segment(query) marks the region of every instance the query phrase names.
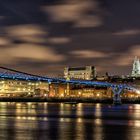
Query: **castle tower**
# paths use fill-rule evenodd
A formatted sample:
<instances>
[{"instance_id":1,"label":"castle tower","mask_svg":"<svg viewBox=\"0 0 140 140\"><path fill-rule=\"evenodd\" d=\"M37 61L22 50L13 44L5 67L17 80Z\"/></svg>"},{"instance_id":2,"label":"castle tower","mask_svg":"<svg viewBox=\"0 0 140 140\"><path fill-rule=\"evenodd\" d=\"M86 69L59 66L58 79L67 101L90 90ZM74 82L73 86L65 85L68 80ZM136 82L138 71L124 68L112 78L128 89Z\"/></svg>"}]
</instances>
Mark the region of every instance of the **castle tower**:
<instances>
[{"instance_id":1,"label":"castle tower","mask_svg":"<svg viewBox=\"0 0 140 140\"><path fill-rule=\"evenodd\" d=\"M133 65L132 73L131 76L134 77L140 77L140 60L136 57L135 57Z\"/></svg>"}]
</instances>

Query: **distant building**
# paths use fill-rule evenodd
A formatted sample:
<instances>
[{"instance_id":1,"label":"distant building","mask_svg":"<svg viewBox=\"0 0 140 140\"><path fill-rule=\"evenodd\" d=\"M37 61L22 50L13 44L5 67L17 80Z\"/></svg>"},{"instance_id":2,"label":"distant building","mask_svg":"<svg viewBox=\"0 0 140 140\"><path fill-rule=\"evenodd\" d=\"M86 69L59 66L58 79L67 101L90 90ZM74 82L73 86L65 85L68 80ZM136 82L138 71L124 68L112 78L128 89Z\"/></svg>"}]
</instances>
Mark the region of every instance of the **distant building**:
<instances>
[{"instance_id":1,"label":"distant building","mask_svg":"<svg viewBox=\"0 0 140 140\"><path fill-rule=\"evenodd\" d=\"M140 77L140 60L136 57L135 57L133 65L133 67L131 75L133 77Z\"/></svg>"},{"instance_id":2,"label":"distant building","mask_svg":"<svg viewBox=\"0 0 140 140\"><path fill-rule=\"evenodd\" d=\"M96 68L93 66L87 66L85 67L66 67L64 70L64 78L69 79L77 79L90 80L94 79L96 76Z\"/></svg>"}]
</instances>

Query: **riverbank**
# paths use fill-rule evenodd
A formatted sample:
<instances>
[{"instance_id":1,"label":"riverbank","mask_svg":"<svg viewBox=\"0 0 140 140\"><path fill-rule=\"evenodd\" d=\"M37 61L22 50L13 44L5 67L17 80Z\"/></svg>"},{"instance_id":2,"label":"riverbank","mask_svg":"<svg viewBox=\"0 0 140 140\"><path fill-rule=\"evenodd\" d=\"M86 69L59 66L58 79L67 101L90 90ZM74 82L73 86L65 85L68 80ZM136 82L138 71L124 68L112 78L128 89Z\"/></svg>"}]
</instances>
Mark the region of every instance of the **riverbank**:
<instances>
[{"instance_id":1,"label":"riverbank","mask_svg":"<svg viewBox=\"0 0 140 140\"><path fill-rule=\"evenodd\" d=\"M84 98L79 98L81 99L77 98L39 98L35 97L37 98L29 97L24 97L10 98L2 97L4 98L0 98L0 102L50 102L54 103L52 102L56 103L58 102L62 103L60 102L64 103L62 102L71 103L73 102L78 103L99 103L112 104L113 102L113 100L111 99L100 99ZM133 99L134 100L130 99L132 100L128 99L122 99L122 103L129 103L140 104L140 99L135 100Z\"/></svg>"},{"instance_id":2,"label":"riverbank","mask_svg":"<svg viewBox=\"0 0 140 140\"><path fill-rule=\"evenodd\" d=\"M103 99L105 100L101 99L88 99L90 98L86 99L72 98L38 98L36 97L32 98L34 97L30 97L24 98L26 97L11 98L7 98L3 97L5 98L0 98L0 102L68 102L66 103L71 102L82 103L86 102L85 103L87 102L88 103L112 103L112 99Z\"/></svg>"}]
</instances>

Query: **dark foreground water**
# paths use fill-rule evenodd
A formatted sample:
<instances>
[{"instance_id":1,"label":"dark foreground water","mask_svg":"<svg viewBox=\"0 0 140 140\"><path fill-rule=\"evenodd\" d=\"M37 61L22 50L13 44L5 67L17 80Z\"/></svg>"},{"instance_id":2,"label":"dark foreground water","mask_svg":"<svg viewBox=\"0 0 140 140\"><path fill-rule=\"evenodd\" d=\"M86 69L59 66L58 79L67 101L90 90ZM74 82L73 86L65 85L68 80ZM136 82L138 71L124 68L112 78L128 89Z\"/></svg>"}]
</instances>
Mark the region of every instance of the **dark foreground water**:
<instances>
[{"instance_id":1,"label":"dark foreground water","mask_svg":"<svg viewBox=\"0 0 140 140\"><path fill-rule=\"evenodd\" d=\"M58 140L113 140L140 140L140 105L136 104L132 104L126 105L116 106L104 104L94 104L80 103L76 105L67 104L61 103L8 103L0 102L0 140L42 140L47 140L51 139Z\"/></svg>"}]
</instances>

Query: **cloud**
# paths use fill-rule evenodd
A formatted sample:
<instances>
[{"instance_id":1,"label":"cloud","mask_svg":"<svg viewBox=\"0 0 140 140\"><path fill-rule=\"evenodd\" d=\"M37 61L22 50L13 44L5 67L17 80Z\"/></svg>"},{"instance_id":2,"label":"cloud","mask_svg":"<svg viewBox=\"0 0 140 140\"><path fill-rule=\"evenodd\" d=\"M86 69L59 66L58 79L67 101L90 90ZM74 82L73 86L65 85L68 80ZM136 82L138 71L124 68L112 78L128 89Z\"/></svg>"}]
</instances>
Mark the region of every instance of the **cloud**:
<instances>
[{"instance_id":1,"label":"cloud","mask_svg":"<svg viewBox=\"0 0 140 140\"><path fill-rule=\"evenodd\" d=\"M73 51L70 53L76 57L81 58L98 58L107 57L107 55L105 53L97 51L87 50L76 50L78 51Z\"/></svg>"},{"instance_id":2,"label":"cloud","mask_svg":"<svg viewBox=\"0 0 140 140\"><path fill-rule=\"evenodd\" d=\"M5 37L0 37L0 46L4 46L10 44L11 43L10 40Z\"/></svg>"},{"instance_id":3,"label":"cloud","mask_svg":"<svg viewBox=\"0 0 140 140\"><path fill-rule=\"evenodd\" d=\"M124 30L113 33L113 35L122 36L127 36L136 35L140 34L140 30L138 29L127 29L129 30Z\"/></svg>"},{"instance_id":4,"label":"cloud","mask_svg":"<svg viewBox=\"0 0 140 140\"><path fill-rule=\"evenodd\" d=\"M44 33L43 29L39 26L32 24L26 24L28 25L24 24L26 25L19 25L7 27L7 32L10 34L17 35L15 36L29 35L40 34Z\"/></svg>"},{"instance_id":5,"label":"cloud","mask_svg":"<svg viewBox=\"0 0 140 140\"><path fill-rule=\"evenodd\" d=\"M16 2L5 1L0 6L0 19L1 23L0 44L0 64L7 64L12 67L14 66L21 67L25 65L25 69L31 69L34 74L33 65L40 73L40 71L50 73L56 73L61 70L63 74L63 68L58 65L69 65L73 66L84 65L96 65L100 67L99 70L104 71L108 70L113 71L121 71L119 73L128 72L130 66L133 62L134 55L139 55L139 46L134 48L134 44L140 44L139 37L139 10L140 12L139 3L140 2L128 0L127 5L125 1L95 0L49 0L45 2L41 1L35 1L31 0L29 1ZM94 27L100 27L95 30ZM50 70L49 64L52 66ZM111 30L115 31L113 34ZM58 66L55 70L56 64ZM108 18L104 17L105 14ZM86 28L84 30L80 28Z\"/></svg>"},{"instance_id":6,"label":"cloud","mask_svg":"<svg viewBox=\"0 0 140 140\"><path fill-rule=\"evenodd\" d=\"M101 66L96 66L97 72L99 73L104 71L104 74L107 70L105 67Z\"/></svg>"},{"instance_id":7,"label":"cloud","mask_svg":"<svg viewBox=\"0 0 140 140\"><path fill-rule=\"evenodd\" d=\"M41 26L33 24L27 24L23 25L19 25L7 27L5 28L5 32L6 32L8 37L13 38L19 39L26 42L39 43L45 42L46 41L45 37L47 36L47 32L45 31L44 30Z\"/></svg>"},{"instance_id":8,"label":"cloud","mask_svg":"<svg viewBox=\"0 0 140 140\"><path fill-rule=\"evenodd\" d=\"M65 44L70 42L72 40L70 38L66 37L50 37L52 38L48 38L47 41L52 44Z\"/></svg>"},{"instance_id":9,"label":"cloud","mask_svg":"<svg viewBox=\"0 0 140 140\"><path fill-rule=\"evenodd\" d=\"M17 45L10 47L0 47L0 63L3 64L8 64L15 63L21 60L21 59L25 60L23 59L28 59L28 61L50 62L60 62L64 60L65 58L66 57L60 54L56 54L58 53L56 52L52 49L48 47L40 46L33 44L23 44L21 45Z\"/></svg>"},{"instance_id":10,"label":"cloud","mask_svg":"<svg viewBox=\"0 0 140 140\"><path fill-rule=\"evenodd\" d=\"M131 65L134 58L135 57L131 56L131 54L127 55L120 55L114 62L115 65L122 66L127 66Z\"/></svg>"},{"instance_id":11,"label":"cloud","mask_svg":"<svg viewBox=\"0 0 140 140\"><path fill-rule=\"evenodd\" d=\"M76 27L97 27L102 25L102 21L101 17L97 16L92 16L94 15L90 16L85 16L85 19L84 17L78 20L75 26Z\"/></svg>"},{"instance_id":12,"label":"cloud","mask_svg":"<svg viewBox=\"0 0 140 140\"><path fill-rule=\"evenodd\" d=\"M4 34L0 38L0 64L8 67L19 68L24 71L26 70L32 73L36 73L41 74L41 73L45 74L46 72L45 68L49 67L50 64L54 66L54 63L58 65L64 62L66 58L65 54L62 54L58 52L49 45L45 45L48 43L48 38L49 38L51 43L65 43L69 41L69 39L65 37L52 37L48 37L48 31L41 26L36 24L20 24L22 25L7 26L3 28ZM46 71L48 74L54 72L50 69ZM36 70L32 70L35 65ZM57 73L57 70L54 70L55 73ZM40 66L37 69L36 66Z\"/></svg>"},{"instance_id":13,"label":"cloud","mask_svg":"<svg viewBox=\"0 0 140 140\"><path fill-rule=\"evenodd\" d=\"M102 25L102 18L99 13L99 6L97 0L80 0L82 1L77 0L73 1L73 0L70 2L71 1L66 1L62 4L50 6L43 7L43 10L48 12L47 13L49 14L50 18L53 22L70 22L74 23L74 26L77 27L96 27ZM87 14L90 13L92 14Z\"/></svg>"},{"instance_id":14,"label":"cloud","mask_svg":"<svg viewBox=\"0 0 140 140\"><path fill-rule=\"evenodd\" d=\"M136 56L140 57L140 45L135 45L131 47L131 48L127 53L123 54L122 54L118 57L117 58L115 62L116 65L121 66L127 66L132 65L135 55Z\"/></svg>"},{"instance_id":15,"label":"cloud","mask_svg":"<svg viewBox=\"0 0 140 140\"><path fill-rule=\"evenodd\" d=\"M47 32L43 30L43 29L41 26L33 24L24 24L26 25L21 25L5 27L4 29L5 31L5 35L2 37L0 37L0 63L3 64L10 64L19 62L22 60L28 59L28 61L47 62L60 62L64 60L65 58L65 56L61 54L59 54L53 49L52 48L45 45L44 45L46 41ZM21 43L16 43L12 42L15 40L21 40ZM64 41L63 39L60 41Z\"/></svg>"}]
</instances>

